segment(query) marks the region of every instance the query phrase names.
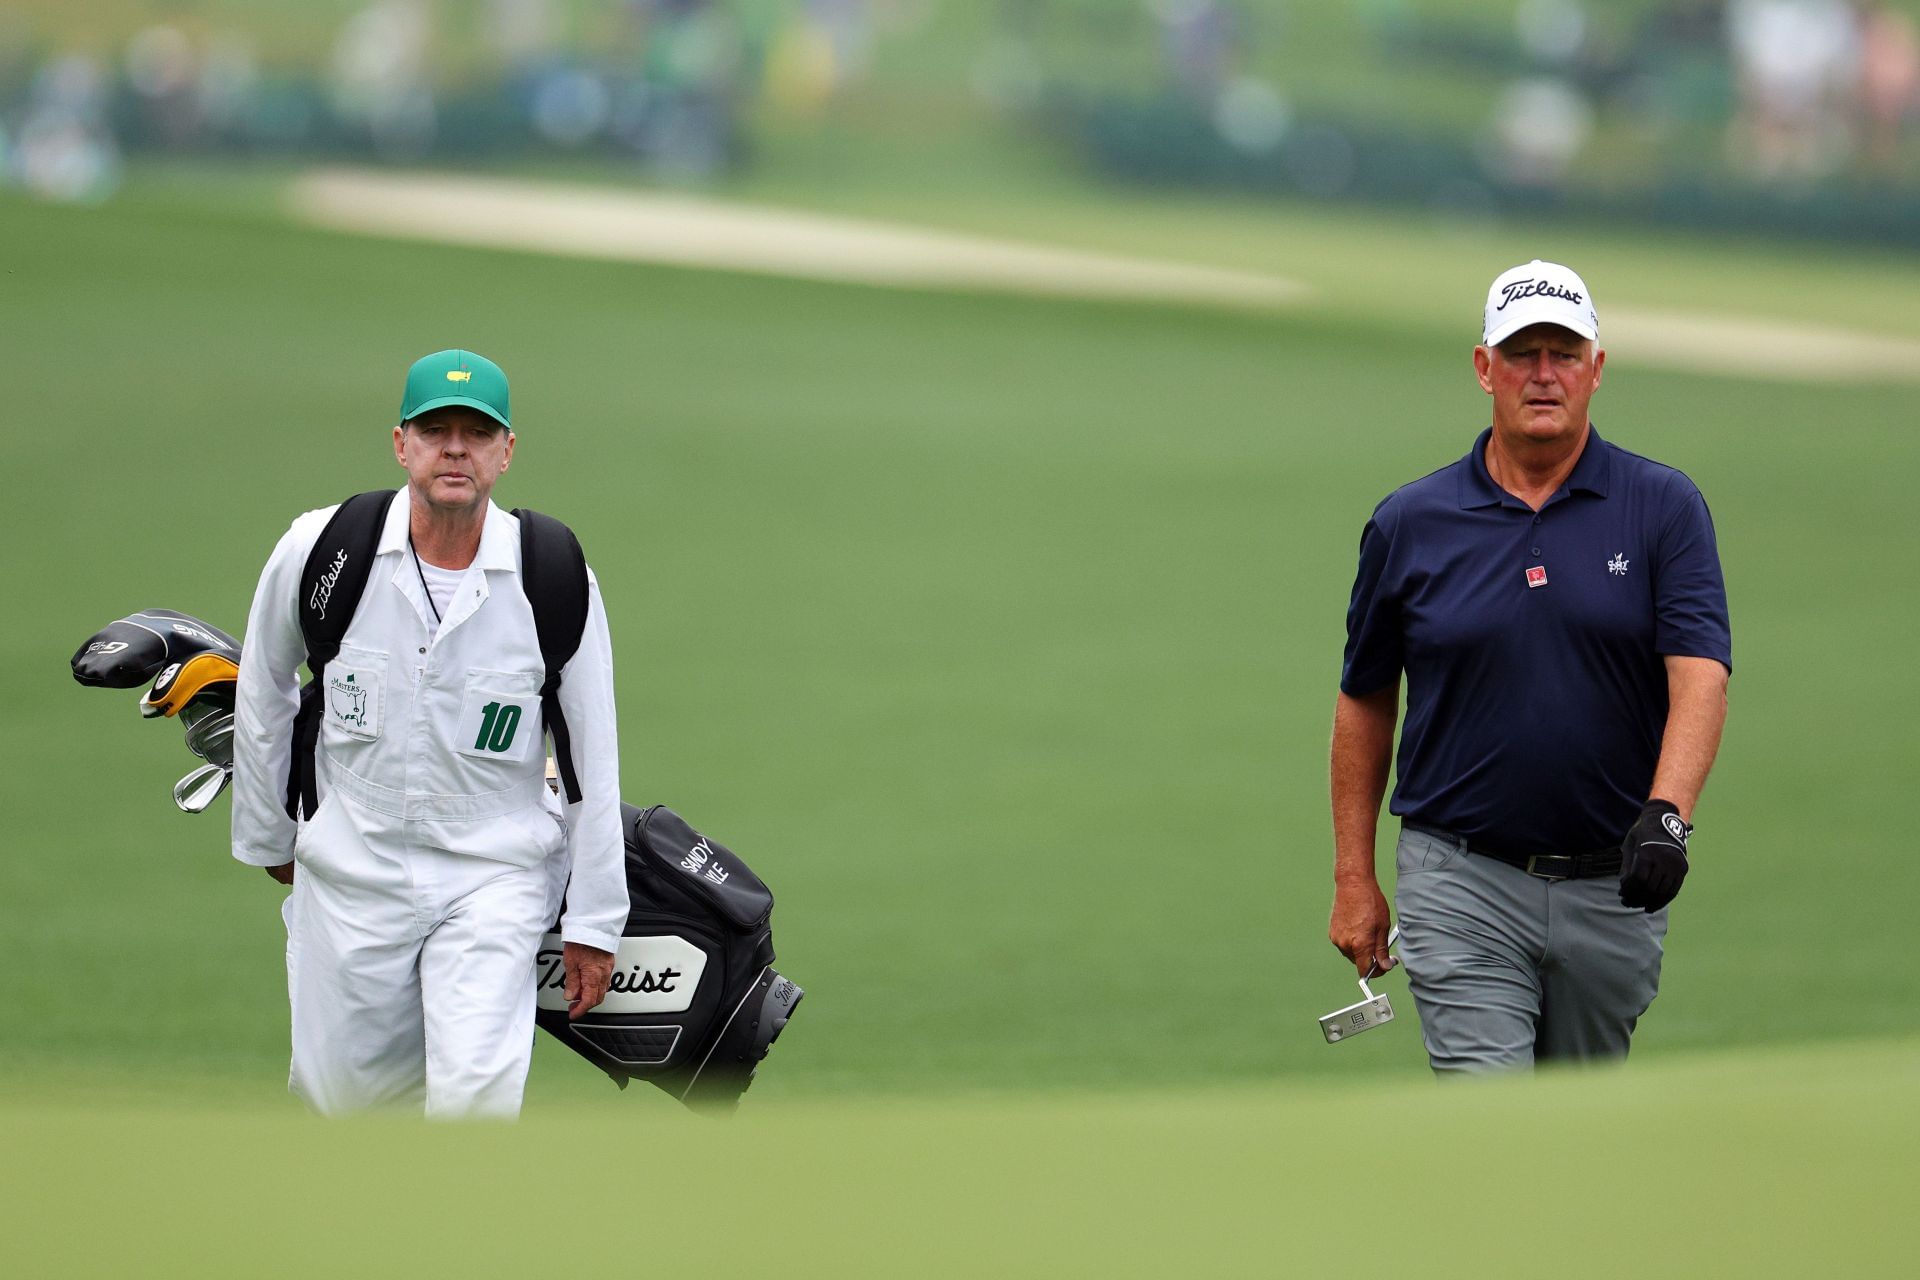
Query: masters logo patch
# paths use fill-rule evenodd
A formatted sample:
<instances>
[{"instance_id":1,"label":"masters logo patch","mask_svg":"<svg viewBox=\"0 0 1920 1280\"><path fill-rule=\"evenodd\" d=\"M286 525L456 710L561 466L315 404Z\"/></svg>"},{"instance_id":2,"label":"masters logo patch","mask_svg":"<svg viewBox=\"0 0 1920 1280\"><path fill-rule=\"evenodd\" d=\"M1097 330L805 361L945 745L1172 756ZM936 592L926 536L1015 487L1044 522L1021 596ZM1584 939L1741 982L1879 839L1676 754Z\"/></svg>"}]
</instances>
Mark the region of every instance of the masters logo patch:
<instances>
[{"instance_id":1,"label":"masters logo patch","mask_svg":"<svg viewBox=\"0 0 1920 1280\"><path fill-rule=\"evenodd\" d=\"M336 671L329 676L326 686L326 702L329 720L355 736L366 738L377 737L379 732L380 686L378 679L358 670Z\"/></svg>"}]
</instances>

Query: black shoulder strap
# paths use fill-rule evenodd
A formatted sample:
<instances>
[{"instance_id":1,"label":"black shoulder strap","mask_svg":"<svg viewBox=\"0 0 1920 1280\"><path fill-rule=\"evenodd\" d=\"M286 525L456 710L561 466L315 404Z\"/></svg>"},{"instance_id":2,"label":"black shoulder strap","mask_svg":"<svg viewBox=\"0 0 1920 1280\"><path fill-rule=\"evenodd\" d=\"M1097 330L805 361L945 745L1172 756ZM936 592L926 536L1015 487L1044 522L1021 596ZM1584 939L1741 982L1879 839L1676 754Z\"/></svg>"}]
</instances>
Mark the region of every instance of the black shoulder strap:
<instances>
[{"instance_id":1,"label":"black shoulder strap","mask_svg":"<svg viewBox=\"0 0 1920 1280\"><path fill-rule=\"evenodd\" d=\"M308 557L299 580L298 612L310 676L301 691L299 708L294 722L293 751L284 804L289 817L311 816L317 807L315 761L321 704L320 682L326 665L336 656L370 575L381 532L397 490L381 490L358 494L342 503L325 526Z\"/></svg>"},{"instance_id":2,"label":"black shoulder strap","mask_svg":"<svg viewBox=\"0 0 1920 1280\"><path fill-rule=\"evenodd\" d=\"M578 803L582 796L573 760L569 730L557 697L563 669L580 647L588 615L588 575L583 551L569 527L552 517L526 509L514 509L521 531L522 587L532 607L545 670L541 691L543 719L553 739L557 767L568 803Z\"/></svg>"}]
</instances>

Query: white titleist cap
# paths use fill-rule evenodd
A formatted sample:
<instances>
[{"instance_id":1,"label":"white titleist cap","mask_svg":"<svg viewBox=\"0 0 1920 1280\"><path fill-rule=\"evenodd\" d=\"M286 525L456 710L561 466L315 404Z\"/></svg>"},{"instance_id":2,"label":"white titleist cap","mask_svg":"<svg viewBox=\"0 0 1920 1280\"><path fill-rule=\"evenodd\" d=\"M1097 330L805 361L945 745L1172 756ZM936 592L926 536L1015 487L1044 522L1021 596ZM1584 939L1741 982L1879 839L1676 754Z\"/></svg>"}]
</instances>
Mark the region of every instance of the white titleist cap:
<instances>
[{"instance_id":1,"label":"white titleist cap","mask_svg":"<svg viewBox=\"0 0 1920 1280\"><path fill-rule=\"evenodd\" d=\"M1579 276L1566 266L1537 259L1504 272L1493 282L1486 301L1483 343L1492 347L1519 330L1542 322L1558 325L1593 341L1598 339L1597 315L1588 288Z\"/></svg>"}]
</instances>

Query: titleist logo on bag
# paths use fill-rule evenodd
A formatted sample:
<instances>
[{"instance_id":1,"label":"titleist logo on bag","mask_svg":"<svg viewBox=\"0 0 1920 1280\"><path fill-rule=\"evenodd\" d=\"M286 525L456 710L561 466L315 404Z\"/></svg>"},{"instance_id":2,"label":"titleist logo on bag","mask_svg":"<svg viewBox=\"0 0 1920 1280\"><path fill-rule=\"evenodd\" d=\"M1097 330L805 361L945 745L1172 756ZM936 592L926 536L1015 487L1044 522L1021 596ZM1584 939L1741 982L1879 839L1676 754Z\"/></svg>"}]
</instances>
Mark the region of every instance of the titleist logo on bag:
<instances>
[{"instance_id":1,"label":"titleist logo on bag","mask_svg":"<svg viewBox=\"0 0 1920 1280\"><path fill-rule=\"evenodd\" d=\"M348 553L343 549L336 556L329 569L316 582L309 600L309 607L315 609L320 617L324 618L333 592L348 559Z\"/></svg>"},{"instance_id":2,"label":"titleist logo on bag","mask_svg":"<svg viewBox=\"0 0 1920 1280\"><path fill-rule=\"evenodd\" d=\"M708 961L702 949L676 935L623 937L617 951L607 997L596 1009L595 1014L676 1013L688 1009ZM538 1008L566 1010L563 944L558 934L547 934L536 957L536 987Z\"/></svg>"}]
</instances>

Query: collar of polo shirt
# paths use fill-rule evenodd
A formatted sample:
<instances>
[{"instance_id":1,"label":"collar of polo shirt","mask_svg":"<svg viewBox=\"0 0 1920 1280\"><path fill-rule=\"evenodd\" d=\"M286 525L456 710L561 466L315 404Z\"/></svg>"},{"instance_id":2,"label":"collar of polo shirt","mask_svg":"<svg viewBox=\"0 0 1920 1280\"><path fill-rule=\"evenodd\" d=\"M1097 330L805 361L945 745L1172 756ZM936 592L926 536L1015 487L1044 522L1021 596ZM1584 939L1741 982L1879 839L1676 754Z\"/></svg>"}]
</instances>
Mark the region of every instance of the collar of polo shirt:
<instances>
[{"instance_id":1,"label":"collar of polo shirt","mask_svg":"<svg viewBox=\"0 0 1920 1280\"><path fill-rule=\"evenodd\" d=\"M1472 465L1461 472L1459 500L1463 509L1501 505L1526 506L1518 498L1509 493L1494 481L1487 469L1485 455L1492 429L1488 427L1479 434L1470 453ZM1590 423L1581 455L1563 487L1567 492L1584 491L1604 499L1608 493L1611 466L1608 448L1595 427Z\"/></svg>"}]
</instances>

